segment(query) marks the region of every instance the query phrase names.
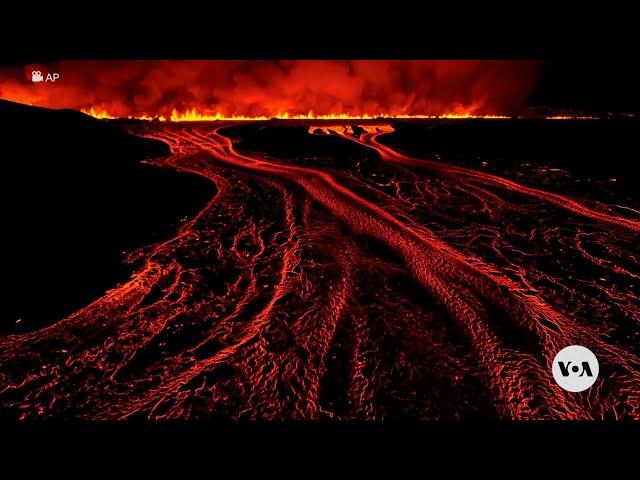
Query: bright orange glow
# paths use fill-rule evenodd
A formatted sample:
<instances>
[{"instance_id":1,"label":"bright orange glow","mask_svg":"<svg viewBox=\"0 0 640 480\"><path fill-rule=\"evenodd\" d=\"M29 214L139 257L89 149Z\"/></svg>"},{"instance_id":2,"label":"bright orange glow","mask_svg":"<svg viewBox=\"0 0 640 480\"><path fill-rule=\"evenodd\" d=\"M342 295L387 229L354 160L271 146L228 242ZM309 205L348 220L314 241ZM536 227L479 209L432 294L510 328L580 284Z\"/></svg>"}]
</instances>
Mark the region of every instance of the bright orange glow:
<instances>
[{"instance_id":1,"label":"bright orange glow","mask_svg":"<svg viewBox=\"0 0 640 480\"><path fill-rule=\"evenodd\" d=\"M313 60L113 61L87 61L83 60L0 68L0 98L47 108L83 110L99 118L139 118L172 121L291 119L310 119L427 118L467 118L518 115L534 85L540 61L462 60ZM32 83L32 70L59 72L60 80L54 83Z\"/></svg>"},{"instance_id":2,"label":"bright orange glow","mask_svg":"<svg viewBox=\"0 0 640 480\"><path fill-rule=\"evenodd\" d=\"M577 115L579 116L563 115L557 115L553 116L548 116L544 117L545 119L550 120L595 120L599 119L599 117L593 116Z\"/></svg>"},{"instance_id":3,"label":"bright orange glow","mask_svg":"<svg viewBox=\"0 0 640 480\"><path fill-rule=\"evenodd\" d=\"M117 117L115 117L110 115L104 110L100 108L92 107L91 108L87 110L85 109L81 109L82 113L89 115L98 119L113 119Z\"/></svg>"},{"instance_id":4,"label":"bright orange glow","mask_svg":"<svg viewBox=\"0 0 640 480\"><path fill-rule=\"evenodd\" d=\"M411 119L498 119L517 118L526 112L526 99L534 84L538 63L525 61L490 61L410 60L390 61L356 60L348 61L326 60L244 61L64 61L48 66L27 65L23 68L0 68L0 98L40 107L77 109L98 119L124 118L173 122L216 121L220 120L251 121L274 119L311 120L373 120L382 118ZM47 67L62 74L57 83L33 83L30 76L33 69L47 71ZM593 120L597 117L560 112L538 114L549 120Z\"/></svg>"},{"instance_id":5,"label":"bright orange glow","mask_svg":"<svg viewBox=\"0 0 640 480\"><path fill-rule=\"evenodd\" d=\"M401 114L395 115L386 113L354 115L340 113L336 114L323 114L317 115L311 112L305 115L284 113L278 113L271 117L263 116L224 115L220 112L210 113L203 113L195 108L182 112L173 109L169 118L162 116L141 115L123 117L130 119L167 122L230 121L262 121L271 119L288 120L346 120L351 121L385 119L501 119L526 118L503 115L475 115L471 113L447 113L440 115L405 115ZM102 109L92 107L88 109L82 109L82 112L99 119L112 119L119 118ZM548 120L596 120L600 117L580 115L557 115L541 117ZM324 126L319 128L332 128Z\"/></svg>"},{"instance_id":6,"label":"bright orange glow","mask_svg":"<svg viewBox=\"0 0 640 480\"><path fill-rule=\"evenodd\" d=\"M324 134L343 134L354 135L354 125L334 124L336 125L316 124L309 125L308 133L315 134L321 132ZM393 132L394 128L388 124L365 124L356 126L370 134L389 133Z\"/></svg>"},{"instance_id":7,"label":"bright orange glow","mask_svg":"<svg viewBox=\"0 0 640 480\"><path fill-rule=\"evenodd\" d=\"M272 117L262 116L225 115L220 112L212 113L202 113L195 108L182 112L173 109L169 118L162 116L156 117L148 115L128 116L124 118L143 120L152 120L178 122L211 121L257 121L273 119L288 120L372 120L384 118L405 119L507 119L512 117L501 115L474 115L470 113L447 113L440 115L405 115L401 114L395 115L387 113L354 115L341 113L337 114L324 114L316 115L311 111L305 115L284 113L278 113ZM117 117L98 107L80 110L84 113L99 119L113 119Z\"/></svg>"}]
</instances>

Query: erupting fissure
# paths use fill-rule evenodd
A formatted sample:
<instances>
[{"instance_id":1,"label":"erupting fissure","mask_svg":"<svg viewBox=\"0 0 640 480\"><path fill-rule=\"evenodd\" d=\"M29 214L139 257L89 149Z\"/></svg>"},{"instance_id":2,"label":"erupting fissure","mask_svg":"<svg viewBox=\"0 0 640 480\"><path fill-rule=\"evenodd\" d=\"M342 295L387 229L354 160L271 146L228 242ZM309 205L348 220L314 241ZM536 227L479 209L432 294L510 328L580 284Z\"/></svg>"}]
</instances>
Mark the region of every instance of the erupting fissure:
<instances>
[{"instance_id":1,"label":"erupting fissure","mask_svg":"<svg viewBox=\"0 0 640 480\"><path fill-rule=\"evenodd\" d=\"M317 114L310 112L305 115L284 113L277 113L270 117L263 115L254 116L234 115L226 115L220 112L213 113L203 113L195 107L180 113L176 109L172 110L170 117L143 115L125 117L129 119L166 122L228 121L263 121L272 119L285 120L341 120L352 121L356 120L395 119L508 119L512 117L504 115L476 115L469 113L446 113L441 115L397 114L380 113L375 115L364 114L358 115L339 113L341 114ZM103 109L93 107L80 110L84 113L99 119L114 119L119 118L112 115Z\"/></svg>"},{"instance_id":2,"label":"erupting fissure","mask_svg":"<svg viewBox=\"0 0 640 480\"><path fill-rule=\"evenodd\" d=\"M533 61L415 60L378 60L184 61L64 61L51 65L28 65L23 68L0 68L0 97L12 101L50 108L70 108L87 112L99 118L135 118L180 121L263 119L355 119L384 117L417 118L500 117L519 113L534 84L540 62ZM62 80L54 84L34 83L31 76L33 71L49 72L60 72Z\"/></svg>"}]
</instances>

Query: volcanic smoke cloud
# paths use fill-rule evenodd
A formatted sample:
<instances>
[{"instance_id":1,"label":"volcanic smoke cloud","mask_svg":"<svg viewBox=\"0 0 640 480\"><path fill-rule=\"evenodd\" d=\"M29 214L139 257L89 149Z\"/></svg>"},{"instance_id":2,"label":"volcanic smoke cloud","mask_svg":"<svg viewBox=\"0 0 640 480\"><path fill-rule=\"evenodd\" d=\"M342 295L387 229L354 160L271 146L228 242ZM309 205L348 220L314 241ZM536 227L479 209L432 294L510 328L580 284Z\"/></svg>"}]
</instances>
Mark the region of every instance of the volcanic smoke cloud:
<instances>
[{"instance_id":1,"label":"volcanic smoke cloud","mask_svg":"<svg viewBox=\"0 0 640 480\"><path fill-rule=\"evenodd\" d=\"M366 60L349 61L307 60L281 61L63 61L48 65L31 65L0 70L0 97L17 102L53 108L91 109L114 116L170 116L174 109L180 112L195 110L204 114L260 116L326 114L375 115L507 114L520 110L534 84L538 63L530 61L394 61ZM31 73L33 69L45 72L57 72L62 76L57 83L31 83Z\"/></svg>"}]
</instances>

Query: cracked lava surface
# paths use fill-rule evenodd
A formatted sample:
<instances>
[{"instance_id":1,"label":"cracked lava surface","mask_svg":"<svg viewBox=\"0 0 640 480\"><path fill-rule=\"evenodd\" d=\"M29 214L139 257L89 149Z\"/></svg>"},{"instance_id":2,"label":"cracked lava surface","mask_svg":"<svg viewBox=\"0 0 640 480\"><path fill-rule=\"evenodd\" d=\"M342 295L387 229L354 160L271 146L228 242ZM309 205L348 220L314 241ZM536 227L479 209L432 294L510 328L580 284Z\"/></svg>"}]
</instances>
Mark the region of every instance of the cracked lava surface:
<instances>
[{"instance_id":1,"label":"cracked lava surface","mask_svg":"<svg viewBox=\"0 0 640 480\"><path fill-rule=\"evenodd\" d=\"M136 127L139 134L169 143L173 155L151 161L159 166L200 174L216 184L216 195L171 238L132 251L126 260L136 267L132 277L86 307L46 328L0 338L0 408L19 418L44 417L100 419L128 418L327 419L377 420L403 418L426 420L481 418L518 419L573 419L640 418L640 266L637 254L640 218L595 201L586 202L532 187L483 171L405 155L384 144L384 135L394 130L387 125L309 127L309 134L358 147L361 157L342 162L302 158L297 161L263 153L238 152L232 139L233 122L147 125ZM589 347L600 361L600 377L592 388L579 394L562 391L553 381L550 365L557 351L572 343Z\"/></svg>"}]
</instances>

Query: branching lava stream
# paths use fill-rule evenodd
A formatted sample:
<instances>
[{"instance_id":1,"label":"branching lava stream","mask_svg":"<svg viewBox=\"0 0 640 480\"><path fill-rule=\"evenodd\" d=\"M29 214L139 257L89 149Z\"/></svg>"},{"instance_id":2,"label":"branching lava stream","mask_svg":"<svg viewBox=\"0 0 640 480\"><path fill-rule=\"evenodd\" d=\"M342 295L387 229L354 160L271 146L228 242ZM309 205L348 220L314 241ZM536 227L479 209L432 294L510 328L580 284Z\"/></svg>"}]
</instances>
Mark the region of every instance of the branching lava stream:
<instances>
[{"instance_id":1,"label":"branching lava stream","mask_svg":"<svg viewBox=\"0 0 640 480\"><path fill-rule=\"evenodd\" d=\"M196 217L184 224L174 238L133 251L127 259L136 269L133 277L76 313L42 330L0 338L0 407L20 418L44 416L108 419L142 416L150 418L367 419L413 418L423 420L482 418L527 419L567 419L640 418L640 310L637 244L640 222L600 203L580 201L477 170L404 155L383 144L383 135L394 130L388 125L310 126L309 135L322 135L361 148L362 156L349 164L297 161L261 153L238 152L232 141L234 122L137 125L138 133L169 143L173 155L152 161L156 165L203 175L215 183L218 192ZM558 350L573 343L587 346L599 357L601 377L591 389L581 393L565 392L553 382L550 365Z\"/></svg>"}]
</instances>

